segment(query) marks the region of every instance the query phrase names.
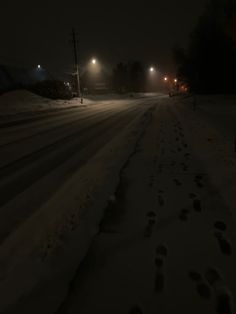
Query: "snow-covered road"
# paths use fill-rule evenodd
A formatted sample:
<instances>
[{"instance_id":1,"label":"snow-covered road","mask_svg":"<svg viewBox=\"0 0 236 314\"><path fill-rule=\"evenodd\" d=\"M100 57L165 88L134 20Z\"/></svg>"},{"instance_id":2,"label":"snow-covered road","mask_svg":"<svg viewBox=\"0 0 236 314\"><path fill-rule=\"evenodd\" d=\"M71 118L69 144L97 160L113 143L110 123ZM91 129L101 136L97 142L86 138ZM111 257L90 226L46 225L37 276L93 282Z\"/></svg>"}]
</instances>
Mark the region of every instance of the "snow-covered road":
<instances>
[{"instance_id":1,"label":"snow-covered road","mask_svg":"<svg viewBox=\"0 0 236 314\"><path fill-rule=\"evenodd\" d=\"M231 142L222 137L221 130L200 114L192 110L191 102L183 101L179 98L171 99L162 94L147 98L107 101L91 106L70 109L24 123L2 129L0 140L1 149L0 218L1 243L0 248L0 297L0 312L6 313L63 314L84 313L123 314L186 313L229 314L234 313L234 298L236 294L235 253L236 233L235 220L236 170L235 157Z\"/></svg>"},{"instance_id":2,"label":"snow-covered road","mask_svg":"<svg viewBox=\"0 0 236 314\"><path fill-rule=\"evenodd\" d=\"M144 113L154 101L127 100L125 101L111 101L93 106L65 110L59 113L58 112L40 115L35 117L33 122L27 122L22 116L23 123L20 125L18 119L15 127L13 122L11 125L1 129L0 140L0 175L1 179L0 186L0 242L23 221L42 205L62 184L108 142L112 139L138 115ZM37 198L32 198L32 194L37 194Z\"/></svg>"},{"instance_id":3,"label":"snow-covered road","mask_svg":"<svg viewBox=\"0 0 236 314\"><path fill-rule=\"evenodd\" d=\"M79 230L86 233L77 240L82 242L80 255L73 262L76 266L85 253L91 239L95 233L106 203L117 183L120 168L132 151L135 143L147 120L149 111L158 106L159 97L153 97L147 98L139 97L134 99L113 99L95 102L91 105L74 108L45 112L18 114L2 120L0 138L0 258L1 270L0 291L5 294L4 302L0 301L0 309L4 309L11 305L35 288L41 280L42 275L32 276L32 272L42 272L46 279L48 273L52 276L51 264L46 261L41 269L38 264L39 260L44 260L53 247L57 247L62 238L72 238L71 243L75 240L71 235L76 225L80 225ZM20 285L14 294L10 292L16 280ZM95 206L95 213L90 217L89 208ZM67 263L60 262L59 268ZM17 278L23 276L24 280Z\"/></svg>"}]
</instances>

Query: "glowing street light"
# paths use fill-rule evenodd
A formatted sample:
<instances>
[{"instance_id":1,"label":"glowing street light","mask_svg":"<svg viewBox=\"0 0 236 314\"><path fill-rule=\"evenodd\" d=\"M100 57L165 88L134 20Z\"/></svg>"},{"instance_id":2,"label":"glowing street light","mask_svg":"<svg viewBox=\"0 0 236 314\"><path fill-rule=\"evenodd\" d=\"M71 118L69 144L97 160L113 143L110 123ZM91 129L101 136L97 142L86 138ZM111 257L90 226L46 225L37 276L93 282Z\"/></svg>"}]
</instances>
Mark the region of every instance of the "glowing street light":
<instances>
[{"instance_id":1,"label":"glowing street light","mask_svg":"<svg viewBox=\"0 0 236 314\"><path fill-rule=\"evenodd\" d=\"M178 81L178 79L174 79L174 82L177 83Z\"/></svg>"},{"instance_id":2,"label":"glowing street light","mask_svg":"<svg viewBox=\"0 0 236 314\"><path fill-rule=\"evenodd\" d=\"M37 65L37 68L40 69L41 69L41 65Z\"/></svg>"},{"instance_id":3,"label":"glowing street light","mask_svg":"<svg viewBox=\"0 0 236 314\"><path fill-rule=\"evenodd\" d=\"M168 81L168 77L164 77L164 81L167 82Z\"/></svg>"},{"instance_id":4,"label":"glowing street light","mask_svg":"<svg viewBox=\"0 0 236 314\"><path fill-rule=\"evenodd\" d=\"M152 73L155 71L154 67L150 67L149 71Z\"/></svg>"},{"instance_id":5,"label":"glowing street light","mask_svg":"<svg viewBox=\"0 0 236 314\"><path fill-rule=\"evenodd\" d=\"M97 60L96 59L92 59L92 61L91 61L94 66L97 62Z\"/></svg>"}]
</instances>

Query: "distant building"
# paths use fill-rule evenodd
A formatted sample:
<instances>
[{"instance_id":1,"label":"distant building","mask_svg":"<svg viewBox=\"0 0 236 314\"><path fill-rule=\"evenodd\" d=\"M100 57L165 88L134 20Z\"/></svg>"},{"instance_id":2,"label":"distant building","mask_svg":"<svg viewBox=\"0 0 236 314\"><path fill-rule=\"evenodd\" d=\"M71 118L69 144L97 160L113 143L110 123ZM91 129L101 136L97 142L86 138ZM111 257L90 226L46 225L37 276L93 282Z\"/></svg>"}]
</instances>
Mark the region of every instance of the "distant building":
<instances>
[{"instance_id":1,"label":"distant building","mask_svg":"<svg viewBox=\"0 0 236 314\"><path fill-rule=\"evenodd\" d=\"M99 71L101 72L95 74L88 71L85 71L81 76L81 82L82 90L83 90L85 94L96 93L108 93L110 90L111 92L111 78L109 74L108 74L104 71Z\"/></svg>"}]
</instances>

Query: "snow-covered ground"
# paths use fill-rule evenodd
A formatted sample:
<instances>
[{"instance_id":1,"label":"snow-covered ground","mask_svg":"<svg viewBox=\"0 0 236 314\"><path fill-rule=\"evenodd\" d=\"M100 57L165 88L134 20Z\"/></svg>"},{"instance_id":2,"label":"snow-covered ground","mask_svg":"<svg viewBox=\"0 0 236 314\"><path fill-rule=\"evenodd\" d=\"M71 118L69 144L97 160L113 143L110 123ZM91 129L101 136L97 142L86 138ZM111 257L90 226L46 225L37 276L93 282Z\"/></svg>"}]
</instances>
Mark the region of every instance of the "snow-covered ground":
<instances>
[{"instance_id":1,"label":"snow-covered ground","mask_svg":"<svg viewBox=\"0 0 236 314\"><path fill-rule=\"evenodd\" d=\"M123 170L115 204L108 207L100 229L100 233L96 236L87 256L74 278L67 298L57 314L87 313L128 313L132 314L139 313L210 313L235 313L236 278L235 265L235 248L236 238L235 219L236 169L235 154L232 149L232 143L223 141L220 130L191 110L191 102L185 102L183 106L178 98L177 100L163 102L154 113L145 135L140 142L133 157Z\"/></svg>"},{"instance_id":2,"label":"snow-covered ground","mask_svg":"<svg viewBox=\"0 0 236 314\"><path fill-rule=\"evenodd\" d=\"M29 183L20 193L13 190L13 199L5 202L0 209L2 241L0 247L0 312L15 313L81 313L85 314L106 313L154 314L191 313L225 314L233 313L236 291L235 252L236 234L235 221L236 165L233 139L235 110L233 105L236 97L227 98L227 111L219 105L225 98L197 96L197 111L192 111L192 99L168 98L163 95L151 95L140 99L92 100L96 105L82 110L72 109L72 115L34 122L32 137L27 136L29 125L12 126L0 139L3 148L1 162L6 173L10 164L12 182L24 185L25 180ZM26 177L52 167L60 154L68 150L65 140L55 156L49 151L45 162L34 157L37 146L47 142L49 146L65 132L75 134L70 125L76 117L85 129L82 135L88 144L59 168L52 169L49 176L41 177L31 184ZM57 133L48 133L50 120ZM55 189L51 187L59 180L66 182ZM91 140L96 135L96 142L101 141L100 149ZM28 144L16 146L14 139ZM67 128L58 131L64 120ZM110 124L103 122L104 114ZM21 151L18 156L26 162L20 162L16 156ZM102 133L101 125L105 124L106 128ZM46 132L37 137L40 130ZM70 168L70 177L65 175ZM92 130L91 137L85 135ZM48 197L42 200L50 189ZM226 117L221 119L221 112Z\"/></svg>"},{"instance_id":3,"label":"snow-covered ground","mask_svg":"<svg viewBox=\"0 0 236 314\"><path fill-rule=\"evenodd\" d=\"M59 109L68 106L68 101L56 100L53 101L39 96L25 90L17 90L10 92L6 93L0 96L0 117L22 113L29 112L36 113L34 112L54 109Z\"/></svg>"},{"instance_id":4,"label":"snow-covered ground","mask_svg":"<svg viewBox=\"0 0 236 314\"><path fill-rule=\"evenodd\" d=\"M231 137L231 139L236 136L236 125L235 121L236 117L236 95L216 95L206 96L196 95L196 114L206 118L217 129L225 136ZM186 105L191 105L191 100L187 99Z\"/></svg>"},{"instance_id":5,"label":"snow-covered ground","mask_svg":"<svg viewBox=\"0 0 236 314\"><path fill-rule=\"evenodd\" d=\"M105 104L110 103L110 101L119 100L123 100L129 98L129 95L120 95L114 94L85 96L83 100L83 104L76 98L69 100L51 100L37 95L25 90L18 90L10 92L6 93L0 96L0 123L2 119L3 120L10 119L27 115L28 116L51 111L60 110L76 107L82 107L92 105L103 102L105 106ZM155 94L143 94L135 94L133 98L135 99L155 97Z\"/></svg>"}]
</instances>

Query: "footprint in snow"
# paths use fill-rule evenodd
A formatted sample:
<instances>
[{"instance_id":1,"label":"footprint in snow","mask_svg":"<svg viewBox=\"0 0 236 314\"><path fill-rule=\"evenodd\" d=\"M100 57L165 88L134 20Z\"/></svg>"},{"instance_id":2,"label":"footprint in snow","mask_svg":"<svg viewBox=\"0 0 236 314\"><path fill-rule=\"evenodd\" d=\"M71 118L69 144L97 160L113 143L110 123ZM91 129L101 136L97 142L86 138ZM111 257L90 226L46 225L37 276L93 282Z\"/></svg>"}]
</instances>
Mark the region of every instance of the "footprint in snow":
<instances>
[{"instance_id":1,"label":"footprint in snow","mask_svg":"<svg viewBox=\"0 0 236 314\"><path fill-rule=\"evenodd\" d=\"M137 305L134 306L130 309L129 314L143 314L143 312L141 308Z\"/></svg>"},{"instance_id":2,"label":"footprint in snow","mask_svg":"<svg viewBox=\"0 0 236 314\"><path fill-rule=\"evenodd\" d=\"M168 254L168 250L166 246L164 245L161 245L157 246L156 250L156 254L161 256L166 257Z\"/></svg>"},{"instance_id":3,"label":"footprint in snow","mask_svg":"<svg viewBox=\"0 0 236 314\"><path fill-rule=\"evenodd\" d=\"M189 273L189 278L195 283L196 287L196 291L201 298L210 299L211 297L211 290L209 286L205 283L201 274L193 270L192 269Z\"/></svg>"},{"instance_id":4,"label":"footprint in snow","mask_svg":"<svg viewBox=\"0 0 236 314\"><path fill-rule=\"evenodd\" d=\"M223 287L217 291L216 304L216 310L218 314L232 314L234 313L233 308L233 298L231 292L225 287Z\"/></svg>"},{"instance_id":5,"label":"footprint in snow","mask_svg":"<svg viewBox=\"0 0 236 314\"><path fill-rule=\"evenodd\" d=\"M196 175L194 180L198 188L203 188L204 186L202 182L203 178L201 175Z\"/></svg>"},{"instance_id":6,"label":"footprint in snow","mask_svg":"<svg viewBox=\"0 0 236 314\"><path fill-rule=\"evenodd\" d=\"M156 222L156 220L154 219L149 219L148 222L147 226L145 228L144 233L144 237L150 238L152 236L153 232L153 228Z\"/></svg>"},{"instance_id":7,"label":"footprint in snow","mask_svg":"<svg viewBox=\"0 0 236 314\"><path fill-rule=\"evenodd\" d=\"M218 242L220 249L222 253L222 254L230 256L232 253L232 247L230 242L228 238L226 238L226 237L222 232L218 231L216 232L214 233L216 234L214 234Z\"/></svg>"},{"instance_id":8,"label":"footprint in snow","mask_svg":"<svg viewBox=\"0 0 236 314\"><path fill-rule=\"evenodd\" d=\"M221 231L226 231L227 227L225 223L221 221L216 221L214 225L215 228Z\"/></svg>"},{"instance_id":9,"label":"footprint in snow","mask_svg":"<svg viewBox=\"0 0 236 314\"><path fill-rule=\"evenodd\" d=\"M158 199L159 204L162 208L164 205L164 200L162 196L160 195L159 194Z\"/></svg>"},{"instance_id":10,"label":"footprint in snow","mask_svg":"<svg viewBox=\"0 0 236 314\"><path fill-rule=\"evenodd\" d=\"M231 255L232 253L232 247L230 241L226 236L224 233L226 231L227 227L227 225L222 221L216 221L214 224L215 229L217 230L214 234L216 239L217 239L221 252L225 255Z\"/></svg>"},{"instance_id":11,"label":"footprint in snow","mask_svg":"<svg viewBox=\"0 0 236 314\"><path fill-rule=\"evenodd\" d=\"M219 271L215 268L208 268L205 273L205 277L208 283L212 286L213 286L218 282L222 281L222 277Z\"/></svg>"},{"instance_id":12,"label":"footprint in snow","mask_svg":"<svg viewBox=\"0 0 236 314\"><path fill-rule=\"evenodd\" d=\"M200 182L198 181L197 183L196 181L197 187L202 188L205 186Z\"/></svg>"},{"instance_id":13,"label":"footprint in snow","mask_svg":"<svg viewBox=\"0 0 236 314\"><path fill-rule=\"evenodd\" d=\"M174 182L177 186L181 186L183 184L177 179L172 180L174 181Z\"/></svg>"},{"instance_id":14,"label":"footprint in snow","mask_svg":"<svg viewBox=\"0 0 236 314\"><path fill-rule=\"evenodd\" d=\"M216 295L216 313L221 314L233 314L233 299L232 295L230 291L224 283L223 280L222 276L219 271L215 268L208 268L205 274L205 277L208 282L212 287L213 288Z\"/></svg>"},{"instance_id":15,"label":"footprint in snow","mask_svg":"<svg viewBox=\"0 0 236 314\"><path fill-rule=\"evenodd\" d=\"M145 228L144 235L144 237L149 238L152 236L153 229L153 225L149 223L148 224Z\"/></svg>"},{"instance_id":16,"label":"footprint in snow","mask_svg":"<svg viewBox=\"0 0 236 314\"><path fill-rule=\"evenodd\" d=\"M182 209L179 215L179 219L183 221L187 221L188 220L188 216L190 211L187 209Z\"/></svg>"},{"instance_id":17,"label":"footprint in snow","mask_svg":"<svg viewBox=\"0 0 236 314\"><path fill-rule=\"evenodd\" d=\"M200 296L203 298L208 299L210 299L211 295L211 291L208 285L204 283L201 283L197 284L196 288L199 295Z\"/></svg>"},{"instance_id":18,"label":"footprint in snow","mask_svg":"<svg viewBox=\"0 0 236 314\"><path fill-rule=\"evenodd\" d=\"M201 175L196 175L195 178L197 180L202 180L203 178L203 176Z\"/></svg>"},{"instance_id":19,"label":"footprint in snow","mask_svg":"<svg viewBox=\"0 0 236 314\"><path fill-rule=\"evenodd\" d=\"M193 203L193 207L195 211L200 212L202 211L201 201L197 199L194 199Z\"/></svg>"},{"instance_id":20,"label":"footprint in snow","mask_svg":"<svg viewBox=\"0 0 236 314\"><path fill-rule=\"evenodd\" d=\"M156 222L157 221L153 218L154 219L149 219L148 224L151 226L153 226Z\"/></svg>"},{"instance_id":21,"label":"footprint in snow","mask_svg":"<svg viewBox=\"0 0 236 314\"><path fill-rule=\"evenodd\" d=\"M153 228L156 222L156 213L154 211L150 211L147 213L148 223L146 227L145 226L144 235L146 237L151 237L153 232Z\"/></svg>"},{"instance_id":22,"label":"footprint in snow","mask_svg":"<svg viewBox=\"0 0 236 314\"><path fill-rule=\"evenodd\" d=\"M184 172L185 170L185 173L188 169L187 165L184 165L182 168Z\"/></svg>"},{"instance_id":23,"label":"footprint in snow","mask_svg":"<svg viewBox=\"0 0 236 314\"><path fill-rule=\"evenodd\" d=\"M198 196L194 193L189 193L189 194L190 199L194 199Z\"/></svg>"},{"instance_id":24,"label":"footprint in snow","mask_svg":"<svg viewBox=\"0 0 236 314\"><path fill-rule=\"evenodd\" d=\"M157 268L155 278L155 290L157 293L161 293L164 289L165 283L165 279L162 268L163 268L164 264L164 259L167 257L168 251L165 245L159 245L156 249L156 253L155 264Z\"/></svg>"},{"instance_id":25,"label":"footprint in snow","mask_svg":"<svg viewBox=\"0 0 236 314\"><path fill-rule=\"evenodd\" d=\"M162 268L164 264L164 262L162 258L158 257L155 259L155 264L157 268Z\"/></svg>"},{"instance_id":26,"label":"footprint in snow","mask_svg":"<svg viewBox=\"0 0 236 314\"><path fill-rule=\"evenodd\" d=\"M150 211L147 213L147 217L150 218L155 218L156 217L156 213L154 211Z\"/></svg>"}]
</instances>

